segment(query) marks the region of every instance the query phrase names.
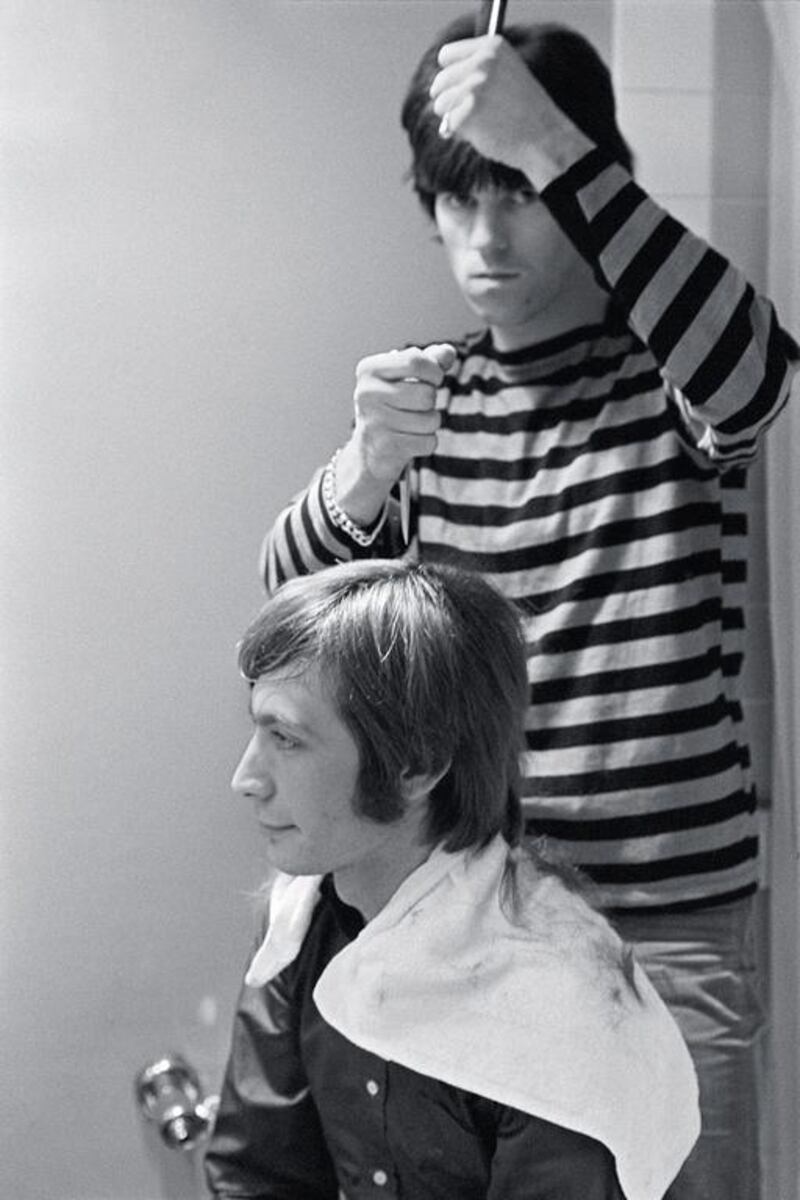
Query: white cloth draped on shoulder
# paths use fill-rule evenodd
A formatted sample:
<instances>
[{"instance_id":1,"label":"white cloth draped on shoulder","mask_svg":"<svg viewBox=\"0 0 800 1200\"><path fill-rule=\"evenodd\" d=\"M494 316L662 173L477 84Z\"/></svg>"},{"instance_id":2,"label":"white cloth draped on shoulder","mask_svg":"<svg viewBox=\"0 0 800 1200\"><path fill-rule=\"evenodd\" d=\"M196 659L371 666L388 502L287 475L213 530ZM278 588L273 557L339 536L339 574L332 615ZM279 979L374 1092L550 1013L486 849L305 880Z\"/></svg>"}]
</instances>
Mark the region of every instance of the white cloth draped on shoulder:
<instances>
[{"instance_id":1,"label":"white cloth draped on shoulder","mask_svg":"<svg viewBox=\"0 0 800 1200\"><path fill-rule=\"evenodd\" d=\"M450 854L438 849L403 882L384 909L328 964L317 983L313 997L325 1021L362 1049L415 1071L593 1137L611 1149L626 1200L660 1200L698 1137L700 1123L695 1072L678 1028L638 964L633 966L632 982L623 970L623 945L606 920L551 873L543 872L524 857L516 861L517 906L512 905L505 892L509 848L500 836L481 852ZM297 957L318 899L320 877L277 876L270 897L270 927L247 972L247 984L264 985Z\"/></svg>"}]
</instances>

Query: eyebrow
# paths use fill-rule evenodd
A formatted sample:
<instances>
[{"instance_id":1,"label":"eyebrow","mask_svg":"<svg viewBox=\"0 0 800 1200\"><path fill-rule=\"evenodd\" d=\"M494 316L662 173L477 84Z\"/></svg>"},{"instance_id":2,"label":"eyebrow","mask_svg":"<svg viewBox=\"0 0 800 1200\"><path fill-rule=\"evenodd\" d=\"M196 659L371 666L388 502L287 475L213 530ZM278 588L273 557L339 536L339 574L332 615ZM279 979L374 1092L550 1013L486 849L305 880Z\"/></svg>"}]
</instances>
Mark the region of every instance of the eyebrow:
<instances>
[{"instance_id":1,"label":"eyebrow","mask_svg":"<svg viewBox=\"0 0 800 1200\"><path fill-rule=\"evenodd\" d=\"M269 709L257 714L253 711L252 692L248 703L248 710L250 718L254 725L261 728L267 728L279 724L300 733L310 736L312 731L309 727L279 712Z\"/></svg>"}]
</instances>

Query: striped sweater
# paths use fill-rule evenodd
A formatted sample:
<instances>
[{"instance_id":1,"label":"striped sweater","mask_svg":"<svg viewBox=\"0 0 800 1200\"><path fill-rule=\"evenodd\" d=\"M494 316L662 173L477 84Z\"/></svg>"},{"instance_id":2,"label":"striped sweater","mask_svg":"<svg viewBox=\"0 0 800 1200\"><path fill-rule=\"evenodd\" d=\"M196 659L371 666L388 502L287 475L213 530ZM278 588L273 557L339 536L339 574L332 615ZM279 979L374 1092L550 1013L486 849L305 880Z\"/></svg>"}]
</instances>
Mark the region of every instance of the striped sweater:
<instances>
[{"instance_id":1,"label":"striped sweater","mask_svg":"<svg viewBox=\"0 0 800 1200\"><path fill-rule=\"evenodd\" d=\"M755 800L738 686L741 671L746 550L745 475L761 435L786 401L799 352L772 309L730 263L661 209L621 167L594 150L545 190L541 198L590 263L613 299L605 325L585 327L516 352L498 352L488 331L466 337L436 399L442 418L435 452L412 467L412 544L399 547L393 520L366 551L331 523L321 500L321 472L278 518L265 543L265 576L270 591L286 577L360 555L398 553L478 570L518 604L525 624L530 687L523 769L525 806L531 829L544 834L596 882L601 902L612 908L680 909L731 900L756 889L758 848Z\"/></svg>"}]
</instances>

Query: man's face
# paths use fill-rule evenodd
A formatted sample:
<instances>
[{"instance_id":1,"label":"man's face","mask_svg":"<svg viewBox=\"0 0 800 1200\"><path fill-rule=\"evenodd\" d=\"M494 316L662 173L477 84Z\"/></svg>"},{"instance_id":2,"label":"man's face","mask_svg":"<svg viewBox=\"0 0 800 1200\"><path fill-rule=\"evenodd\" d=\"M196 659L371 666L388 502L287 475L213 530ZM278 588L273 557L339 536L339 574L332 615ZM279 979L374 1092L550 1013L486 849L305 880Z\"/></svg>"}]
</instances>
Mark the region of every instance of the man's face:
<instances>
[{"instance_id":1,"label":"man's face","mask_svg":"<svg viewBox=\"0 0 800 1200\"><path fill-rule=\"evenodd\" d=\"M584 261L535 192L527 189L512 191L488 186L462 198L445 192L436 195L434 217L455 279L470 307L492 328L499 349L515 349L541 338L554 335L573 324L573 309L589 279Z\"/></svg>"},{"instance_id":2,"label":"man's face","mask_svg":"<svg viewBox=\"0 0 800 1200\"><path fill-rule=\"evenodd\" d=\"M391 853L394 825L372 822L354 812L359 770L359 755L356 743L327 696L316 670L311 667L301 675L278 673L261 675L251 692L251 709L255 730L231 782L235 793L253 800L257 818L265 834L268 860L274 867L291 874L320 874L360 866L367 860Z\"/></svg>"}]
</instances>

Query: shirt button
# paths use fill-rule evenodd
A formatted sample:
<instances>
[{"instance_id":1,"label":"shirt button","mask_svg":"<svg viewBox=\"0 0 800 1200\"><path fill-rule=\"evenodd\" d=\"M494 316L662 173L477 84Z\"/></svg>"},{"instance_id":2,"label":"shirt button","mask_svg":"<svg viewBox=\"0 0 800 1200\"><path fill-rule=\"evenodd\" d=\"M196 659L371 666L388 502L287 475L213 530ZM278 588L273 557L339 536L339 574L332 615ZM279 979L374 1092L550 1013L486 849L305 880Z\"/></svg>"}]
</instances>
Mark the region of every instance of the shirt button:
<instances>
[{"instance_id":1,"label":"shirt button","mask_svg":"<svg viewBox=\"0 0 800 1200\"><path fill-rule=\"evenodd\" d=\"M388 1181L388 1176L386 1172L378 1168L373 1174L372 1179L375 1184L382 1187L386 1185Z\"/></svg>"},{"instance_id":2,"label":"shirt button","mask_svg":"<svg viewBox=\"0 0 800 1200\"><path fill-rule=\"evenodd\" d=\"M379 1091L379 1084L375 1080L371 1079L366 1082L366 1089L370 1096L376 1096Z\"/></svg>"}]
</instances>

